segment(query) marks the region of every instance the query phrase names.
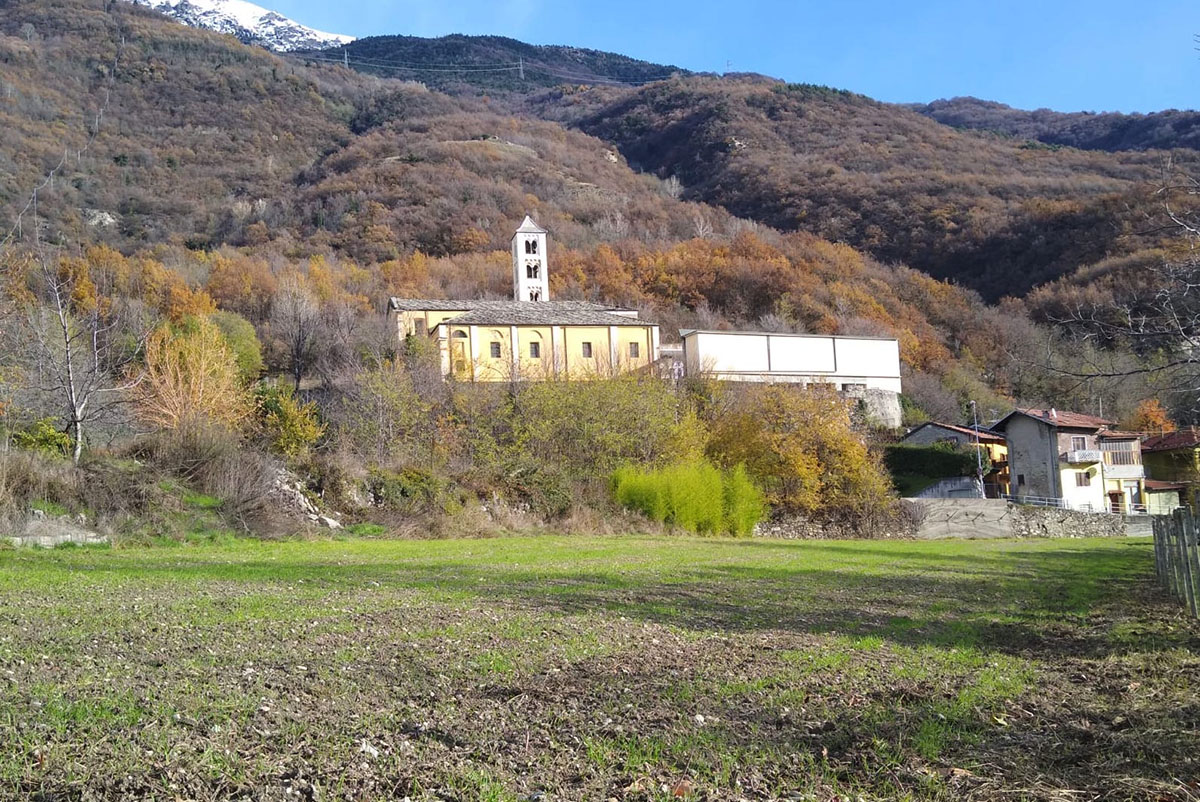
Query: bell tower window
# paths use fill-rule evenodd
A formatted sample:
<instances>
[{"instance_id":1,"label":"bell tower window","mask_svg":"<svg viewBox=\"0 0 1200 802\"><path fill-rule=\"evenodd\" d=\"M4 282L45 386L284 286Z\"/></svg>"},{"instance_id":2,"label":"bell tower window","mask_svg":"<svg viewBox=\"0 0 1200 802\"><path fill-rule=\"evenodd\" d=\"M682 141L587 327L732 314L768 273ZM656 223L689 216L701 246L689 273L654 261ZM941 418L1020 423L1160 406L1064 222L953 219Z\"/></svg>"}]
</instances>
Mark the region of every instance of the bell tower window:
<instances>
[{"instance_id":1,"label":"bell tower window","mask_svg":"<svg viewBox=\"0 0 1200 802\"><path fill-rule=\"evenodd\" d=\"M526 264L526 274L528 279L540 279L540 265L534 262L531 262Z\"/></svg>"},{"instance_id":2,"label":"bell tower window","mask_svg":"<svg viewBox=\"0 0 1200 802\"><path fill-rule=\"evenodd\" d=\"M538 252L538 244L536 239L529 239L525 241L525 253L529 255L536 255Z\"/></svg>"}]
</instances>

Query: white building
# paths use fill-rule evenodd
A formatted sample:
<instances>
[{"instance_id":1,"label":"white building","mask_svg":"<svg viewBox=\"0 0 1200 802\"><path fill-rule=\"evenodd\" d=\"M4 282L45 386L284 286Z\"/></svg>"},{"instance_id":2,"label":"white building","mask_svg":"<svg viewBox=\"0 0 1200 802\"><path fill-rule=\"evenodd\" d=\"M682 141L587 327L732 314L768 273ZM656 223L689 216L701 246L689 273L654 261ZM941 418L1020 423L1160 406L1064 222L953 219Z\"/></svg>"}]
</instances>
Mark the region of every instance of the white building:
<instances>
[{"instance_id":1,"label":"white building","mask_svg":"<svg viewBox=\"0 0 1200 802\"><path fill-rule=\"evenodd\" d=\"M682 330L684 367L689 376L705 376L726 381L813 384L827 384L850 397L862 400L870 416L886 426L899 426L901 421L899 398L901 387L899 344L894 338L727 331Z\"/></svg>"}]
</instances>

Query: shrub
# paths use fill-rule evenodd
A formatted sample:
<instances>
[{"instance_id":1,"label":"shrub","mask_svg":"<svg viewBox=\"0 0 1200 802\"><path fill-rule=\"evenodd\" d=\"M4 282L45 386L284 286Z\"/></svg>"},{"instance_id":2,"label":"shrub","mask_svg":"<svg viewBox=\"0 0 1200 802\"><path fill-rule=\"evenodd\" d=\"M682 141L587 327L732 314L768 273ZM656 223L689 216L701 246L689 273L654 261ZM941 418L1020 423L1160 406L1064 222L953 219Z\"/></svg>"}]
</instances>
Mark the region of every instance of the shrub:
<instances>
[{"instance_id":1,"label":"shrub","mask_svg":"<svg viewBox=\"0 0 1200 802\"><path fill-rule=\"evenodd\" d=\"M637 511L658 523L668 523L699 534L727 533L740 536L749 535L766 512L763 493L752 483L743 465L724 473L705 460L686 463L677 463L661 469L641 469L627 465L615 471L612 478L613 496L621 506Z\"/></svg>"},{"instance_id":2,"label":"shrub","mask_svg":"<svg viewBox=\"0 0 1200 802\"><path fill-rule=\"evenodd\" d=\"M413 468L397 471L374 468L369 471L364 487L373 506L407 512L424 511L443 506L447 500L445 483L433 473Z\"/></svg>"},{"instance_id":3,"label":"shrub","mask_svg":"<svg viewBox=\"0 0 1200 802\"><path fill-rule=\"evenodd\" d=\"M272 451L292 459L302 454L321 438L325 431L325 426L319 419L316 403L302 404L295 399L294 392L290 387L273 384L265 384L256 389L255 394L259 419L264 434Z\"/></svg>"},{"instance_id":4,"label":"shrub","mask_svg":"<svg viewBox=\"0 0 1200 802\"><path fill-rule=\"evenodd\" d=\"M768 503L790 512L808 513L838 509L857 510L890 502L892 484L852 425L849 404L831 389L768 385L740 389L712 413L712 433L706 453L716 464L729 470L742 463L749 475L765 491Z\"/></svg>"},{"instance_id":5,"label":"shrub","mask_svg":"<svg viewBox=\"0 0 1200 802\"><path fill-rule=\"evenodd\" d=\"M245 318L235 312L219 311L208 316L209 320L220 330L226 345L233 354L241 380L247 384L257 380L264 368L264 362L262 354L262 347L253 324Z\"/></svg>"},{"instance_id":6,"label":"shrub","mask_svg":"<svg viewBox=\"0 0 1200 802\"><path fill-rule=\"evenodd\" d=\"M72 441L68 434L54 427L54 418L45 417L39 420L27 429L18 431L13 434L13 443L20 449L37 452L52 456L66 457L71 453Z\"/></svg>"}]
</instances>

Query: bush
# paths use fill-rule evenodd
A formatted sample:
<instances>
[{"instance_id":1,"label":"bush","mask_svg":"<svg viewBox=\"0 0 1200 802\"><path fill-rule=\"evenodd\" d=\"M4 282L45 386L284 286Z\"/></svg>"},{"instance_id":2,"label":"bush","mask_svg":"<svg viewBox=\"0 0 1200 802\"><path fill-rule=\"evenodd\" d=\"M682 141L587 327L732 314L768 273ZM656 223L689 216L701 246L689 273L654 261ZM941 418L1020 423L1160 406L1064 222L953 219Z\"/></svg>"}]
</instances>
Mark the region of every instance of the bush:
<instances>
[{"instance_id":1,"label":"bush","mask_svg":"<svg viewBox=\"0 0 1200 802\"><path fill-rule=\"evenodd\" d=\"M18 448L29 451L34 451L51 456L66 457L71 453L72 444L71 437L66 433L55 428L53 418L46 417L39 420L28 429L18 431L13 434L13 442Z\"/></svg>"},{"instance_id":2,"label":"bush","mask_svg":"<svg viewBox=\"0 0 1200 802\"><path fill-rule=\"evenodd\" d=\"M430 472L410 468L400 471L392 471L374 467L369 472L364 487L373 506L404 512L425 511L445 506L447 500L447 488L442 479Z\"/></svg>"},{"instance_id":3,"label":"bush","mask_svg":"<svg viewBox=\"0 0 1200 802\"><path fill-rule=\"evenodd\" d=\"M275 384L265 384L256 389L255 394L258 416L264 434L271 449L282 456L292 458L302 455L324 435L326 427L319 419L316 403L302 404L296 400L292 388Z\"/></svg>"},{"instance_id":4,"label":"bush","mask_svg":"<svg viewBox=\"0 0 1200 802\"><path fill-rule=\"evenodd\" d=\"M675 464L661 469L641 469L630 466L623 467L614 472L612 480L614 498L622 506L639 512L658 523L668 523L699 534L726 533L739 536L749 535L766 512L763 494L751 481L743 465L724 473L706 461Z\"/></svg>"}]
</instances>

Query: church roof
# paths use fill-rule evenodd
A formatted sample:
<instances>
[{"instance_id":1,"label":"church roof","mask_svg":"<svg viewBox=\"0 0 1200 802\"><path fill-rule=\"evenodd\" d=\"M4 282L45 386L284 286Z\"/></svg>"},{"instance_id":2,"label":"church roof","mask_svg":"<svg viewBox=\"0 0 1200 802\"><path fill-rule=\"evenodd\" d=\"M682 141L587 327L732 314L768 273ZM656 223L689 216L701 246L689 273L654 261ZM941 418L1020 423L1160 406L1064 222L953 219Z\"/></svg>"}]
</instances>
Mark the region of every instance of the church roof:
<instances>
[{"instance_id":1,"label":"church roof","mask_svg":"<svg viewBox=\"0 0 1200 802\"><path fill-rule=\"evenodd\" d=\"M547 230L541 227L528 215L526 215L522 223L515 233L517 234L526 233L544 234L548 233Z\"/></svg>"},{"instance_id":2,"label":"church roof","mask_svg":"<svg viewBox=\"0 0 1200 802\"><path fill-rule=\"evenodd\" d=\"M652 325L633 317L617 314L611 308L582 302L563 301L539 302L509 301L492 303L477 307L462 315L444 321L443 325L455 326L546 325L617 326L642 325Z\"/></svg>"},{"instance_id":3,"label":"church roof","mask_svg":"<svg viewBox=\"0 0 1200 802\"><path fill-rule=\"evenodd\" d=\"M391 309L397 311L458 311L469 312L475 310L495 310L531 304L535 302L521 302L509 300L481 299L420 299L391 297L389 304ZM633 311L621 306L571 300L536 302L539 306L556 308L561 310L598 311L610 312L619 311Z\"/></svg>"}]
</instances>

